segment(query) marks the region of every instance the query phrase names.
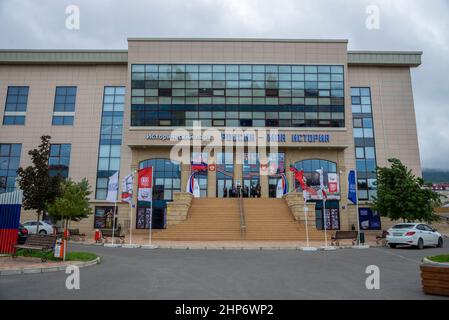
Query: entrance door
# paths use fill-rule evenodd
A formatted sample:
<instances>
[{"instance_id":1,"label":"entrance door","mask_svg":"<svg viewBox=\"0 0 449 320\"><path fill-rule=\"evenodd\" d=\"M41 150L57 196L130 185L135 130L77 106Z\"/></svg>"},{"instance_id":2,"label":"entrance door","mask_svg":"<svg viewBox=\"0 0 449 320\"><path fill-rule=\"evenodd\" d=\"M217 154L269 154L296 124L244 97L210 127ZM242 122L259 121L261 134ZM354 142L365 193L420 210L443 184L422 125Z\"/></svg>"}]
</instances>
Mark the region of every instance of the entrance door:
<instances>
[{"instance_id":1,"label":"entrance door","mask_svg":"<svg viewBox=\"0 0 449 320\"><path fill-rule=\"evenodd\" d=\"M233 178L234 176L234 168L233 153L220 153L217 155L216 176L216 195L219 199L224 197L224 189L226 186L227 192L227 197L230 197L230 191L234 182Z\"/></svg>"},{"instance_id":2,"label":"entrance door","mask_svg":"<svg viewBox=\"0 0 449 320\"><path fill-rule=\"evenodd\" d=\"M268 180L269 184L269 197L272 198L276 198L277 196L277 186L279 182L281 179L281 177L271 176L270 176Z\"/></svg>"}]
</instances>

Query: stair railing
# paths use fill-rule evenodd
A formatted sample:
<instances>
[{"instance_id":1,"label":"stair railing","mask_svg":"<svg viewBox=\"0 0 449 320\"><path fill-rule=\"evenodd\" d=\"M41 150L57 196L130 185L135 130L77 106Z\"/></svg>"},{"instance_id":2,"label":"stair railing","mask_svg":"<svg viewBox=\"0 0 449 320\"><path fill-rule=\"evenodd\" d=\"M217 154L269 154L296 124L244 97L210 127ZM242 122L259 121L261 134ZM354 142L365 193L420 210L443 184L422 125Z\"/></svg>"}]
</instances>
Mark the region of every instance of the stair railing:
<instances>
[{"instance_id":1,"label":"stair railing","mask_svg":"<svg viewBox=\"0 0 449 320\"><path fill-rule=\"evenodd\" d=\"M242 191L240 188L238 196L239 205L240 221L240 225L241 237L243 238L246 231L246 223L244 207L243 200Z\"/></svg>"}]
</instances>

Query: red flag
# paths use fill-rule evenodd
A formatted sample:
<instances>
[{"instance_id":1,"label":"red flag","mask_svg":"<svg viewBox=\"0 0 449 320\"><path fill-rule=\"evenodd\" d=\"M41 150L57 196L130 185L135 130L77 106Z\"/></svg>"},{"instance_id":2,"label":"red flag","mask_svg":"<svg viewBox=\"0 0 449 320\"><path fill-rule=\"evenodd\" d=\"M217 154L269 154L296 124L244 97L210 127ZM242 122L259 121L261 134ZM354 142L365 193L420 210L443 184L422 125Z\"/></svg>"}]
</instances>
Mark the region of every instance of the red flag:
<instances>
[{"instance_id":1,"label":"red flag","mask_svg":"<svg viewBox=\"0 0 449 320\"><path fill-rule=\"evenodd\" d=\"M152 167L147 167L149 168L145 168L138 171L138 187L141 188L152 188Z\"/></svg>"},{"instance_id":2,"label":"red flag","mask_svg":"<svg viewBox=\"0 0 449 320\"><path fill-rule=\"evenodd\" d=\"M298 171L300 170L298 170L292 166L290 166L290 171L294 173L296 181L298 181L301 186L302 189L305 190L307 189L307 187L304 181L304 170Z\"/></svg>"}]
</instances>

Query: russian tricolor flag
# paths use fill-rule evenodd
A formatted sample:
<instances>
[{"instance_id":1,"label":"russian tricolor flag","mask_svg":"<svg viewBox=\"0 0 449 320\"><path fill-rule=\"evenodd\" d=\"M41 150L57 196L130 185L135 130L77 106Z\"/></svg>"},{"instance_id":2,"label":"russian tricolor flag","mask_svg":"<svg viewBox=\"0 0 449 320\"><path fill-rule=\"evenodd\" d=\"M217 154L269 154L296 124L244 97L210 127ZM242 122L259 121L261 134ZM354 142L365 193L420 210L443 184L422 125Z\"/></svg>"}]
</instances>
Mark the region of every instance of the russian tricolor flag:
<instances>
[{"instance_id":1,"label":"russian tricolor flag","mask_svg":"<svg viewBox=\"0 0 449 320\"><path fill-rule=\"evenodd\" d=\"M0 253L14 253L18 238L18 229L20 222L20 215L22 203L22 191L14 191L16 192L11 192L0 195Z\"/></svg>"}]
</instances>

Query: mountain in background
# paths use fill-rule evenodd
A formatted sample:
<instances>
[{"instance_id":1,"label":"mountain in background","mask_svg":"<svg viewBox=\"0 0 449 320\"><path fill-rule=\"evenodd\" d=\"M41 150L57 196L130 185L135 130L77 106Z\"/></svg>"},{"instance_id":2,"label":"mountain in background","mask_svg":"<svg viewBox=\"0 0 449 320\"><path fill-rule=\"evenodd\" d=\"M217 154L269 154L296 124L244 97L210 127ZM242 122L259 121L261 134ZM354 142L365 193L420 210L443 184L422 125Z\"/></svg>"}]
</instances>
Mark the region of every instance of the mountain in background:
<instances>
[{"instance_id":1,"label":"mountain in background","mask_svg":"<svg viewBox=\"0 0 449 320\"><path fill-rule=\"evenodd\" d=\"M449 183L449 171L442 170L436 169L423 169L422 172L423 178L426 182L437 183L441 183L446 182L444 183Z\"/></svg>"}]
</instances>

